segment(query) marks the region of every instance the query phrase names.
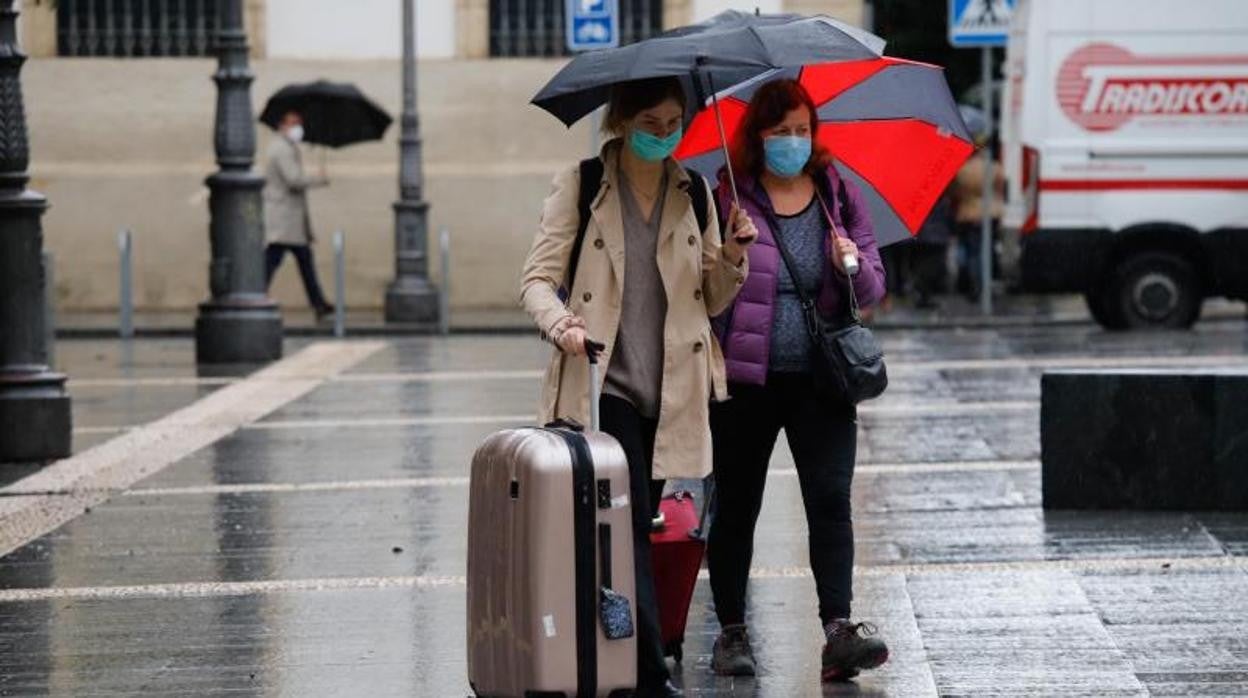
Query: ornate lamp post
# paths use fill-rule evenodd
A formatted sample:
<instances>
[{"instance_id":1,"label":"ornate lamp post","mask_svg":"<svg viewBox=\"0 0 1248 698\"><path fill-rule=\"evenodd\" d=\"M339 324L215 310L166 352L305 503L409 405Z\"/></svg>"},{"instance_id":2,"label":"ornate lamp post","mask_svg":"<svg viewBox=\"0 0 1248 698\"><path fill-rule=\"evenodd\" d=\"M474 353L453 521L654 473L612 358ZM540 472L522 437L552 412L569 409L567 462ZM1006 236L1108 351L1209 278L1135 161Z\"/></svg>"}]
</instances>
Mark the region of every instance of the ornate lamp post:
<instances>
[{"instance_id":1,"label":"ornate lamp post","mask_svg":"<svg viewBox=\"0 0 1248 698\"><path fill-rule=\"evenodd\" d=\"M210 269L210 299L201 305L196 324L196 355L199 363L261 362L280 358L282 349L282 323L277 304L267 296L264 263L264 238L261 191L265 180L252 171L256 139L250 92L253 75L249 67L247 42L243 22L242 0L223 0L217 37L218 69L213 78L218 87L214 143L219 171L209 177L211 221L210 228L212 259Z\"/></svg>"},{"instance_id":2,"label":"ornate lamp post","mask_svg":"<svg viewBox=\"0 0 1248 698\"><path fill-rule=\"evenodd\" d=\"M71 400L65 389L66 375L52 372L48 366L49 346L46 328L45 268L42 253L43 241L41 219L47 208L46 198L27 188L29 153L20 71L26 58L18 46L16 28L20 0L0 1L0 462L43 461L69 456L71 448Z\"/></svg>"},{"instance_id":3,"label":"ornate lamp post","mask_svg":"<svg viewBox=\"0 0 1248 698\"><path fill-rule=\"evenodd\" d=\"M439 312L438 291L428 280L427 204L423 199L423 177L421 165L421 141L416 104L415 16L413 0L403 0L403 62L402 66L403 108L401 117L399 199L394 204L396 222L395 237L395 278L386 291L385 302L385 318L387 322L436 322Z\"/></svg>"}]
</instances>

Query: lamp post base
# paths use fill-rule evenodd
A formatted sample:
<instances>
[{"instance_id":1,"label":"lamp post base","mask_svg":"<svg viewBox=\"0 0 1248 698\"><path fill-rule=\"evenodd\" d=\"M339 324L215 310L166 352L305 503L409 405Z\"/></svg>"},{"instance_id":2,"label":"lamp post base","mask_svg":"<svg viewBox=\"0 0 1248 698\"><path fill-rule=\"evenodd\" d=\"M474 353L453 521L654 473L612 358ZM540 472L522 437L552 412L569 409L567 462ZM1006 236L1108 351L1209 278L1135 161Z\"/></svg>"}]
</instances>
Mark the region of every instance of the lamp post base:
<instances>
[{"instance_id":1,"label":"lamp post base","mask_svg":"<svg viewBox=\"0 0 1248 698\"><path fill-rule=\"evenodd\" d=\"M438 289L425 279L418 278L396 280L387 289L384 304L384 315L387 323L435 323L439 320L440 306Z\"/></svg>"},{"instance_id":2,"label":"lamp post base","mask_svg":"<svg viewBox=\"0 0 1248 698\"><path fill-rule=\"evenodd\" d=\"M0 375L0 462L45 462L71 456L72 436L71 400L64 388L66 375L45 371L37 373L12 373Z\"/></svg>"},{"instance_id":3,"label":"lamp post base","mask_svg":"<svg viewBox=\"0 0 1248 698\"><path fill-rule=\"evenodd\" d=\"M233 363L260 363L274 361L282 357L282 322L278 306L271 302L252 305L227 304L209 301L200 305L200 314L196 321L196 361L202 364Z\"/></svg>"}]
</instances>

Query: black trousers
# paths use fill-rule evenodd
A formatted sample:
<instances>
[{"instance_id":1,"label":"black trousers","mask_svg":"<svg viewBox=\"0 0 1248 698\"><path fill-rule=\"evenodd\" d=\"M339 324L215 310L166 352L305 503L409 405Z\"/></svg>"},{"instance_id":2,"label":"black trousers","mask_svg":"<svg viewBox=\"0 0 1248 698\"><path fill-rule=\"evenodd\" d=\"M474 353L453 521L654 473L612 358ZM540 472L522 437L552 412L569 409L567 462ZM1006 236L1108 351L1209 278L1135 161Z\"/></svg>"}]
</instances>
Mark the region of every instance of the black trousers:
<instances>
[{"instance_id":1,"label":"black trousers","mask_svg":"<svg viewBox=\"0 0 1248 698\"><path fill-rule=\"evenodd\" d=\"M755 528L763 499L769 461L780 429L784 428L796 465L809 531L809 557L816 584L821 621L850 617L854 547L850 495L856 452L857 422L855 409L818 396L812 389L812 378L806 373L771 373L764 387L731 384L729 401L712 404L711 416L718 508L708 543L708 564L717 615L721 626L744 623Z\"/></svg>"},{"instance_id":2,"label":"black trousers","mask_svg":"<svg viewBox=\"0 0 1248 698\"><path fill-rule=\"evenodd\" d=\"M266 249L266 289L271 283L272 277L279 266L286 252L292 252L297 262L299 271L308 300L312 308L318 310L329 306L321 290L315 268L311 246L303 245L269 244Z\"/></svg>"},{"instance_id":3,"label":"black trousers","mask_svg":"<svg viewBox=\"0 0 1248 698\"><path fill-rule=\"evenodd\" d=\"M650 535L652 518L657 510L664 482L651 479L657 420L645 418L626 400L605 394L600 401L601 430L619 440L628 459L630 475L630 496L632 507L637 618L638 684L636 695L640 698L649 695L664 685L670 675L664 658L658 609L651 557Z\"/></svg>"}]
</instances>

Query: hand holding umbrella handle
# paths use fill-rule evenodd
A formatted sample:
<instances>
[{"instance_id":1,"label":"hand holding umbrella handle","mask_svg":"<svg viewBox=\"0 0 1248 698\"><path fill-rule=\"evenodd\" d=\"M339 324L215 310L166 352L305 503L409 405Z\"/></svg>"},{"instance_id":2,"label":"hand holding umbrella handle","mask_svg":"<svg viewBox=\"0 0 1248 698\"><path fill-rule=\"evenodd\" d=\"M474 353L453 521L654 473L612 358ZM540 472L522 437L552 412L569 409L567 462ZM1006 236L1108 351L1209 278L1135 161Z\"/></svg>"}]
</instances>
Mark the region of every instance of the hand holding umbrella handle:
<instances>
[{"instance_id":1,"label":"hand holding umbrella handle","mask_svg":"<svg viewBox=\"0 0 1248 698\"><path fill-rule=\"evenodd\" d=\"M852 254L846 254L842 256L842 261L846 273L850 276L856 276L859 270L859 264L856 256Z\"/></svg>"}]
</instances>

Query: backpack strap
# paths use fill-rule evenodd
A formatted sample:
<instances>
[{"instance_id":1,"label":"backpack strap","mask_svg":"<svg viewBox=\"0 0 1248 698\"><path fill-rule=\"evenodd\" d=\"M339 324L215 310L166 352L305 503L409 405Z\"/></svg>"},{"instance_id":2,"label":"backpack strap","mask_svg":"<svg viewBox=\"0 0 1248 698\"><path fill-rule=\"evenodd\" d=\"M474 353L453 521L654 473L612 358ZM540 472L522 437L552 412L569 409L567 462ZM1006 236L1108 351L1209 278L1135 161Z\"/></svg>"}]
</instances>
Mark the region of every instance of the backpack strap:
<instances>
[{"instance_id":1,"label":"backpack strap","mask_svg":"<svg viewBox=\"0 0 1248 698\"><path fill-rule=\"evenodd\" d=\"M703 176L695 171L685 168L691 182L688 190L700 232L705 231L709 221L709 205L706 180ZM724 234L721 229L721 242Z\"/></svg>"},{"instance_id":2,"label":"backpack strap","mask_svg":"<svg viewBox=\"0 0 1248 698\"><path fill-rule=\"evenodd\" d=\"M578 195L578 210L579 222L562 290L565 295L570 294L575 277L591 213L591 206L601 187L601 182L604 172L604 165L600 156L583 160L579 163L580 181L580 189ZM709 219L709 204L705 179L696 171L686 170L692 180L688 190L700 232L706 229Z\"/></svg>"},{"instance_id":3,"label":"backpack strap","mask_svg":"<svg viewBox=\"0 0 1248 698\"><path fill-rule=\"evenodd\" d=\"M574 281L591 213L591 206L599 191L604 170L604 165L600 156L583 160L579 163L580 185L578 197L578 209L579 223L570 258L563 288L564 294L570 294Z\"/></svg>"}]
</instances>

